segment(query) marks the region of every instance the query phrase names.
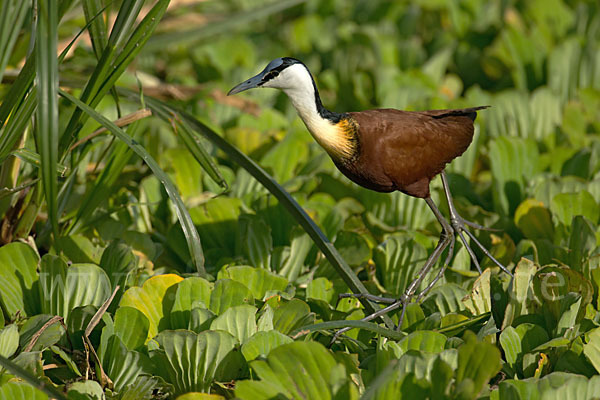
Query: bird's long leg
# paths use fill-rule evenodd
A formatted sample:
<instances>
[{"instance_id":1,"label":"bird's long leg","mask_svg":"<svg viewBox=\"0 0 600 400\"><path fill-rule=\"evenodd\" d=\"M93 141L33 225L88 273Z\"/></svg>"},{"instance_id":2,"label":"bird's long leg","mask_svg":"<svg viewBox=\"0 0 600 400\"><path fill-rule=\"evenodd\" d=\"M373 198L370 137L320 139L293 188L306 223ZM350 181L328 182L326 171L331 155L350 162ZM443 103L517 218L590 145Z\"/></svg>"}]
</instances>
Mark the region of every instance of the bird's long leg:
<instances>
[{"instance_id":1,"label":"bird's long leg","mask_svg":"<svg viewBox=\"0 0 600 400\"><path fill-rule=\"evenodd\" d=\"M446 265L449 261L453 252L455 239L454 232L452 227L443 216L431 198L428 197L424 199L440 223L443 229L436 247L418 273L415 279L409 284L404 293L399 299L395 299L390 305L380 310L365 317L360 321L369 321L387 313L402 307L402 311L397 328L399 330L402 324L406 307L415 295L418 288L427 274L435 264L445 249L450 245L450 250L445 260ZM343 297L367 297L373 300L385 303L390 303L390 299L385 298L378 296L361 294L357 295L349 295ZM443 274L444 266L434 279L418 296L420 298L433 287ZM332 338L331 345L336 341L338 337L352 328L348 327L339 330Z\"/></svg>"},{"instance_id":2,"label":"bird's long leg","mask_svg":"<svg viewBox=\"0 0 600 400\"><path fill-rule=\"evenodd\" d=\"M481 268L473 250L469 245L463 233L470 237L487 257L505 272L512 276L512 273L492 255L470 231L466 229L465 225L478 229L488 230L489 229L477 224L466 220L459 215L455 207L445 172L442 171L441 176L443 187L448 204L450 216L450 224L461 240L480 274L482 273Z\"/></svg>"}]
</instances>

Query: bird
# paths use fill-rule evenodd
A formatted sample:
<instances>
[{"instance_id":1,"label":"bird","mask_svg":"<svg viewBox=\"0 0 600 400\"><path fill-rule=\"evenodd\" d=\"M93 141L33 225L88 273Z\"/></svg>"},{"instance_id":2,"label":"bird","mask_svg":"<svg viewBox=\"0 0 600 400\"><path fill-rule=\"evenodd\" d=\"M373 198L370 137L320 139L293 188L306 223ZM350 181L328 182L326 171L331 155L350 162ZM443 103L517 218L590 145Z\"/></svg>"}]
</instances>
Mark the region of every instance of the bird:
<instances>
[{"instance_id":1,"label":"bird","mask_svg":"<svg viewBox=\"0 0 600 400\"><path fill-rule=\"evenodd\" d=\"M420 111L406 111L389 108L350 112L333 112L323 106L314 78L306 65L300 60L290 57L281 57L273 60L259 73L235 86L227 94L232 95L254 88L273 88L282 90L287 96L312 136L330 157L334 164L348 179L365 188L379 192L389 192L398 191L425 201L442 227L440 238L434 250L400 298L388 298L366 294L350 294L346 296L364 297L389 305L364 318L366 322L401 307L402 311L397 329L400 329L406 304L416 295L419 300L430 290L441 277L452 255L457 234L469 253L480 274L480 265L466 238L465 234L497 265L507 273L511 274L477 239L466 227L481 229L487 228L466 220L459 215L454 204L444 169L447 164L464 153L472 141L474 133L474 122L478 112L490 106L480 106L468 108ZM449 221L443 216L430 196L430 181L440 174L450 216ZM416 293L425 277L447 247L449 248L444 264L438 273L422 292ZM333 340L346 329L337 332Z\"/></svg>"}]
</instances>

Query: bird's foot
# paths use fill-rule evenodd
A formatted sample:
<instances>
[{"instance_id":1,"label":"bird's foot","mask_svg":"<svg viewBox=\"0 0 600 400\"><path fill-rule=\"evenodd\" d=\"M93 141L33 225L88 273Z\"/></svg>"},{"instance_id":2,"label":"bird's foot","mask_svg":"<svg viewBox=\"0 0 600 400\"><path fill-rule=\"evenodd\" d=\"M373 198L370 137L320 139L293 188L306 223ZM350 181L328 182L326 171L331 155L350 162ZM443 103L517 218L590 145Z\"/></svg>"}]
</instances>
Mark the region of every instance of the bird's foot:
<instances>
[{"instance_id":1,"label":"bird's foot","mask_svg":"<svg viewBox=\"0 0 600 400\"><path fill-rule=\"evenodd\" d=\"M480 230L494 231L494 230L464 219L463 217L459 215L454 204L445 172L442 172L441 175L443 187L448 204L450 216L450 224L455 233L457 234L468 252L480 275L482 272L480 265L473 250L468 243L466 239L465 234L475 243L488 258L502 270L511 276L513 276L511 272L491 254L491 253L466 227L468 226Z\"/></svg>"},{"instance_id":2,"label":"bird's foot","mask_svg":"<svg viewBox=\"0 0 600 400\"><path fill-rule=\"evenodd\" d=\"M467 229L467 226L481 230L493 231L494 229L487 228L475 223L466 220L458 214L454 206L454 204L450 203L450 223L454 231L459 237L469 254L479 273L482 273L481 267L473 250L468 243L465 233L488 258L502 270L511 276L512 274L501 262L497 260L485 246L478 240L474 234Z\"/></svg>"},{"instance_id":3,"label":"bird's foot","mask_svg":"<svg viewBox=\"0 0 600 400\"><path fill-rule=\"evenodd\" d=\"M389 305L365 317L360 321L370 321L390 312L402 307L396 330L399 332L402 326L406 310L406 306L416 298L416 301L420 301L434 286L442 276L454 251L455 240L452 228L444 221L444 230L436 247L415 278L407 287L403 295L398 298L391 298L373 295L368 293L363 293L353 294L349 293L341 294L339 298L346 298L350 297L359 298L364 298L377 303L389 304ZM444 250L449 245L449 250L442 267L435 277L421 292L417 293L419 287ZM339 337L352 328L347 327L341 329L335 333L330 343L330 347ZM434 212L439 213L436 207ZM427 204L432 204L430 199Z\"/></svg>"}]
</instances>

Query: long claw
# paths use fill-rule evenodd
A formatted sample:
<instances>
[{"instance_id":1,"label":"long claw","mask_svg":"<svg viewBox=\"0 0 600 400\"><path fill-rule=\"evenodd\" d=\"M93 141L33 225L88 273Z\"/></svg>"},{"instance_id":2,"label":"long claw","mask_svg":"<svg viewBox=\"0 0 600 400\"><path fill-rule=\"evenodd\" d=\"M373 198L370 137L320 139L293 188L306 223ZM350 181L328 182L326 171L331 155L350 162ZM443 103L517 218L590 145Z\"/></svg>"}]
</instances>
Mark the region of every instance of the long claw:
<instances>
[{"instance_id":1,"label":"long claw","mask_svg":"<svg viewBox=\"0 0 600 400\"><path fill-rule=\"evenodd\" d=\"M505 272L511 276L512 278L513 274L491 254L471 232L467 231L465 231L469 236L477 245L486 256L499 267Z\"/></svg>"},{"instance_id":2,"label":"long claw","mask_svg":"<svg viewBox=\"0 0 600 400\"><path fill-rule=\"evenodd\" d=\"M482 271L476 256L473 250L472 250L463 234L463 231L468 233L469 234L471 233L459 226L456 229L461 240L461 241L467 250L469 254L479 273L481 275Z\"/></svg>"},{"instance_id":3,"label":"long claw","mask_svg":"<svg viewBox=\"0 0 600 400\"><path fill-rule=\"evenodd\" d=\"M478 224L466 220L459 215L454 205L454 204L445 172L441 172L441 176L445 195L448 203L452 228L457 232L461 240L468 252L479 273L482 273L480 265L472 249L467 242L466 238L464 237L463 232L467 234L476 244L488 258L489 258L506 273L512 276L511 272L491 254L471 232L464 227L469 226L478 229L493 231L493 229L486 228Z\"/></svg>"},{"instance_id":4,"label":"long claw","mask_svg":"<svg viewBox=\"0 0 600 400\"><path fill-rule=\"evenodd\" d=\"M501 229L492 228L486 227L476 223L463 219L462 218L462 222L467 225L476 229L481 230L493 232L501 232Z\"/></svg>"}]
</instances>

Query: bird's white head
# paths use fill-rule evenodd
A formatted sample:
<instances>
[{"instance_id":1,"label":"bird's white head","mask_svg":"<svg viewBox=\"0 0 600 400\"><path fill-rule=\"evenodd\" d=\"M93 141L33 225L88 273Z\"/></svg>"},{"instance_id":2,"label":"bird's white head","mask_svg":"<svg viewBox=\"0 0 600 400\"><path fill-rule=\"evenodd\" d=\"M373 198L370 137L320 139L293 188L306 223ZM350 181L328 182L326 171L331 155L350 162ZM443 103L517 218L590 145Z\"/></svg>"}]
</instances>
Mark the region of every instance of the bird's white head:
<instances>
[{"instance_id":1,"label":"bird's white head","mask_svg":"<svg viewBox=\"0 0 600 400\"><path fill-rule=\"evenodd\" d=\"M255 76L237 85L229 91L228 95L235 94L250 89L260 87L281 89L289 95L291 94L287 92L312 92L312 99L314 102L314 97L315 85L310 73L306 66L299 60L290 57L276 58L268 64L265 69Z\"/></svg>"},{"instance_id":2,"label":"bird's white head","mask_svg":"<svg viewBox=\"0 0 600 400\"><path fill-rule=\"evenodd\" d=\"M306 66L299 60L288 57L274 59L268 64L265 69L255 76L237 85L229 91L228 95L239 93L246 90L259 87L282 89L290 99L294 107L312 135L330 154L342 154L346 156L352 153L352 146L342 128L336 125L346 115L329 111L323 107L314 79Z\"/></svg>"}]
</instances>

